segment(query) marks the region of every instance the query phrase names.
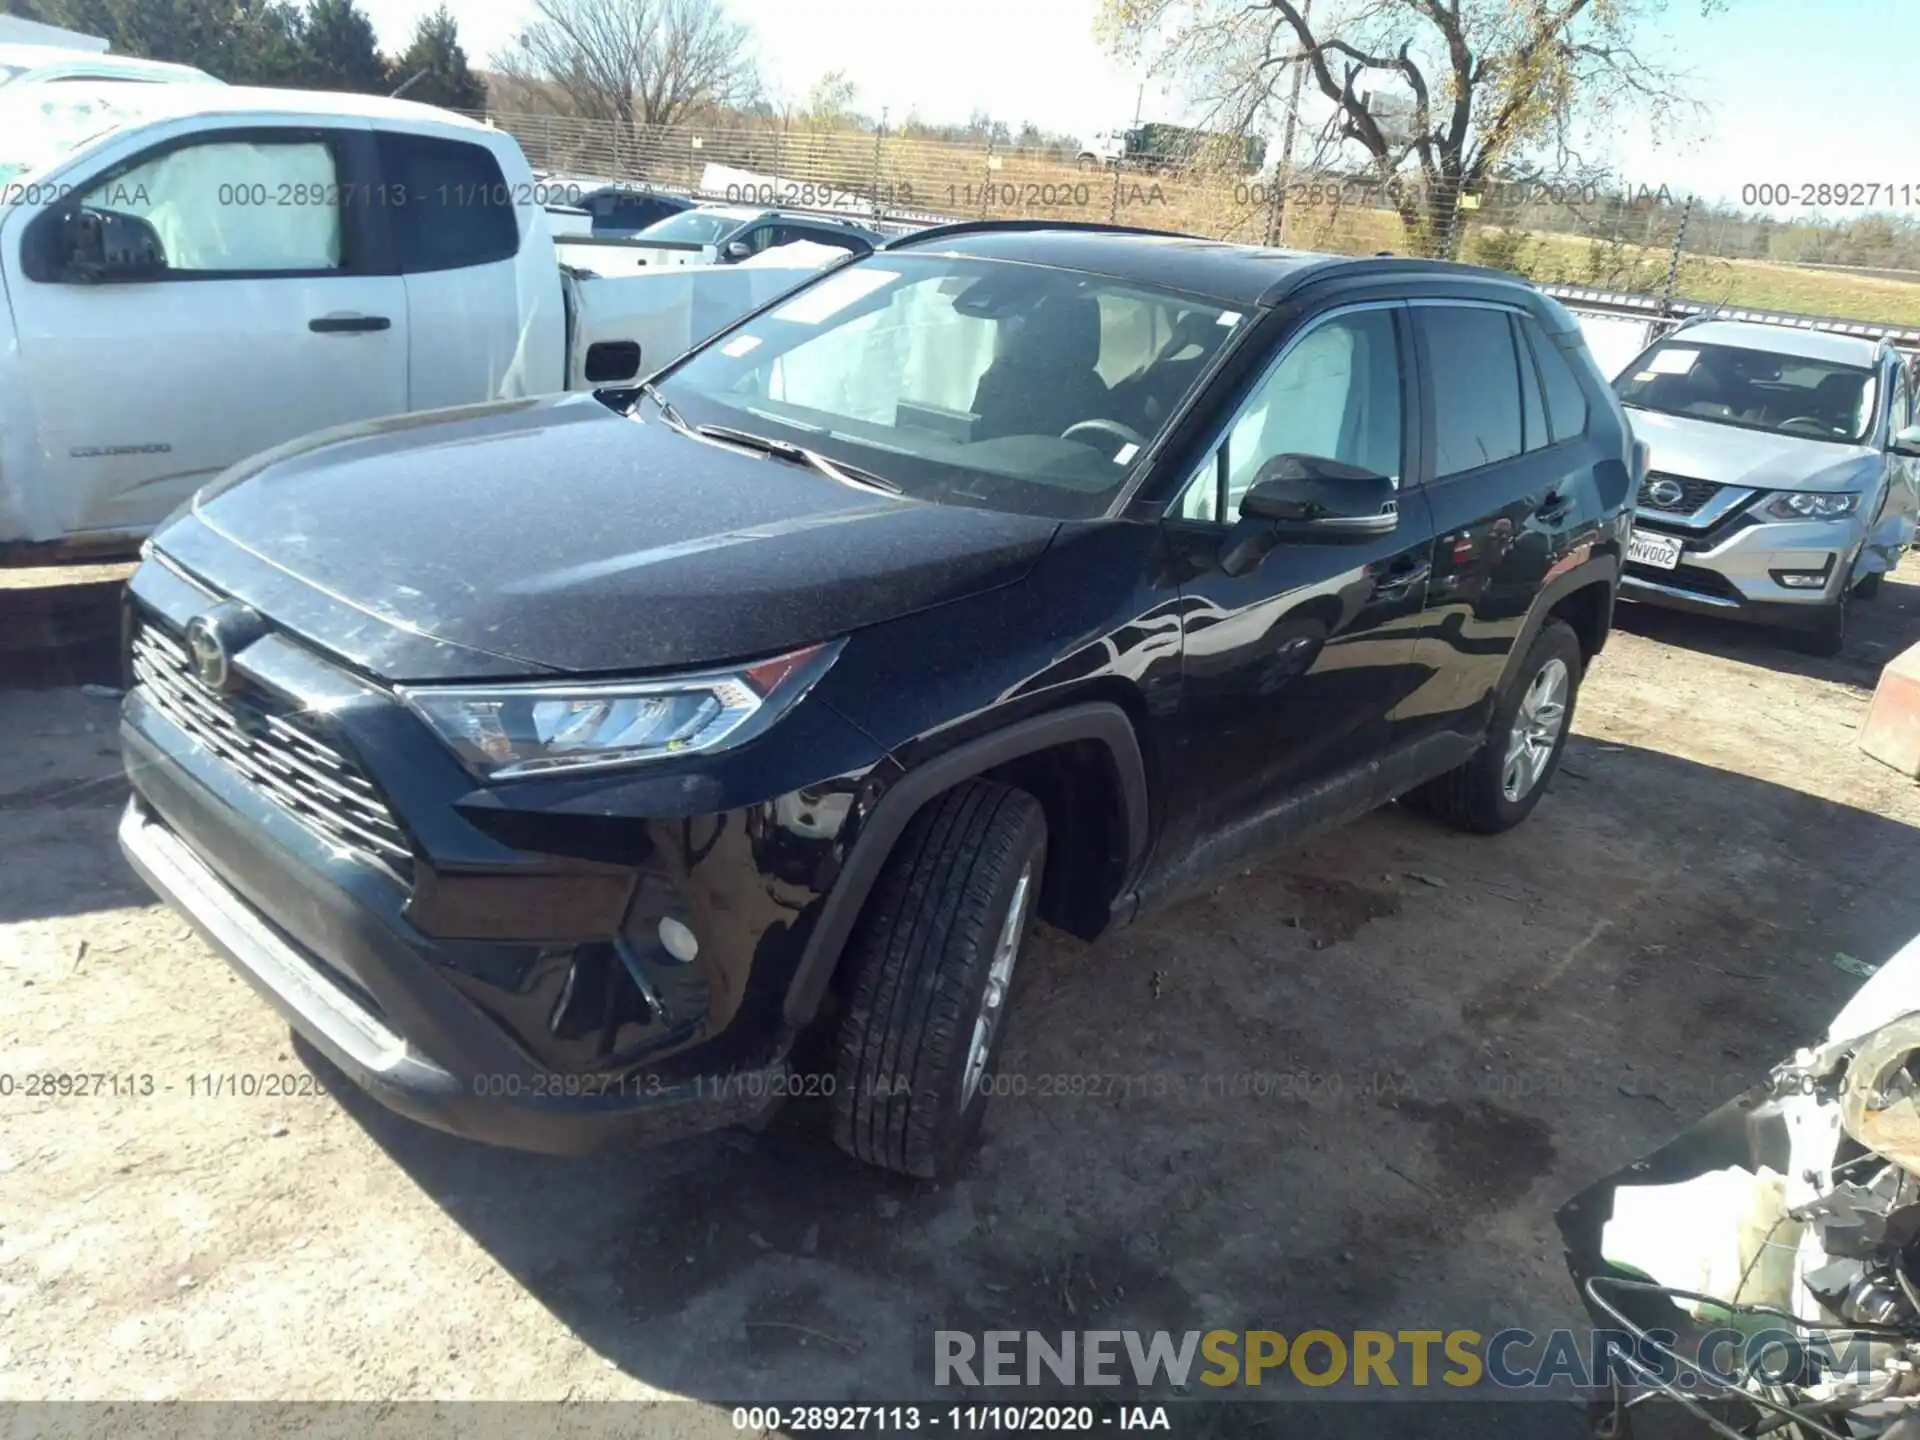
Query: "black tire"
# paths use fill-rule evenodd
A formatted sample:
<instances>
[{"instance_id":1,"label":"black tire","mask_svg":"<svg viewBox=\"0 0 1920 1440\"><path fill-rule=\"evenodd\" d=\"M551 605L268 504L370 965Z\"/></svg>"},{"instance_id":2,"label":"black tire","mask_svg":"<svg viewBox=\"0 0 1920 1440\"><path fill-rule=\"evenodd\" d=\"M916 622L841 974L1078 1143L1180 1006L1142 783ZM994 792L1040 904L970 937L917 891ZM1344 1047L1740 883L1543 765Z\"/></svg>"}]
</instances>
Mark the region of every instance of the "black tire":
<instances>
[{"instance_id":1,"label":"black tire","mask_svg":"<svg viewBox=\"0 0 1920 1440\"><path fill-rule=\"evenodd\" d=\"M1582 654L1576 635L1567 623L1549 618L1538 632L1509 686L1494 708L1486 741L1470 760L1409 793L1410 804L1449 825L1474 833L1496 834L1515 826L1530 813L1550 783L1568 741L1582 676ZM1516 800L1504 792L1508 742L1524 700L1538 677L1556 659L1566 670L1566 695L1558 735L1538 776Z\"/></svg>"},{"instance_id":2,"label":"black tire","mask_svg":"<svg viewBox=\"0 0 1920 1440\"><path fill-rule=\"evenodd\" d=\"M1003 784L973 779L926 804L908 824L876 882L849 943L850 997L839 1031L833 1121L834 1143L864 1163L924 1179L945 1178L958 1168L979 1131L991 1091L990 1083L1007 1027L1005 987L986 1050L984 1074L969 1090L963 1079L997 944L1011 915L1023 871L1029 878L1014 944L1014 974L1028 935L1044 869L1047 834L1044 810L1030 794Z\"/></svg>"},{"instance_id":3,"label":"black tire","mask_svg":"<svg viewBox=\"0 0 1920 1440\"><path fill-rule=\"evenodd\" d=\"M1788 639L1795 650L1811 656L1829 658L1839 655L1844 648L1848 636L1852 593L1844 588L1834 602L1822 608L1813 628L1788 632Z\"/></svg>"},{"instance_id":4,"label":"black tire","mask_svg":"<svg viewBox=\"0 0 1920 1440\"><path fill-rule=\"evenodd\" d=\"M1854 597L1861 600L1872 600L1880 594L1884 577L1882 572L1875 572L1860 579L1853 589Z\"/></svg>"}]
</instances>

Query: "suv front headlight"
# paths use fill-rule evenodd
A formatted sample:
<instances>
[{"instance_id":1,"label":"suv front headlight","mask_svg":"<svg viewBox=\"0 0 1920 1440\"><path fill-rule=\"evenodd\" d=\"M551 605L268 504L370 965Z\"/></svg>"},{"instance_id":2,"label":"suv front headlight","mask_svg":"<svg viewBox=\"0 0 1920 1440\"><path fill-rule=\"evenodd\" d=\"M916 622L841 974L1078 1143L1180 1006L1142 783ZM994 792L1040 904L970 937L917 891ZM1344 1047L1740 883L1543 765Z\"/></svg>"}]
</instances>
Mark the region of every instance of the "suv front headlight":
<instances>
[{"instance_id":1,"label":"suv front headlight","mask_svg":"<svg viewBox=\"0 0 1920 1440\"><path fill-rule=\"evenodd\" d=\"M835 640L743 666L647 680L466 687L400 687L397 693L455 752L470 771L487 780L605 768L731 748L757 736L803 696L831 665L842 644Z\"/></svg>"},{"instance_id":2,"label":"suv front headlight","mask_svg":"<svg viewBox=\"0 0 1920 1440\"><path fill-rule=\"evenodd\" d=\"M1772 497L1762 508L1764 515L1781 520L1815 520L1838 519L1854 512L1860 497L1854 493L1806 492L1783 492Z\"/></svg>"}]
</instances>

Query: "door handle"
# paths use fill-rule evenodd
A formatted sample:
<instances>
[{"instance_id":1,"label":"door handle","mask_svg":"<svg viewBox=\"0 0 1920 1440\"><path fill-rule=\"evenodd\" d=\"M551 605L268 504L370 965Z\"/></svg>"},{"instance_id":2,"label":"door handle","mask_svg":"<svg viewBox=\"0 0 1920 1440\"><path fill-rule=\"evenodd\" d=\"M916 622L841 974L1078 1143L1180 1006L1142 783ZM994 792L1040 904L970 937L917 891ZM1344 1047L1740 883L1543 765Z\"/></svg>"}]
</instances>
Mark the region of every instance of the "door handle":
<instances>
[{"instance_id":1,"label":"door handle","mask_svg":"<svg viewBox=\"0 0 1920 1440\"><path fill-rule=\"evenodd\" d=\"M1415 587L1427 579L1431 570L1431 564L1423 560L1402 559L1392 566L1375 582L1374 595L1376 599L1401 599Z\"/></svg>"},{"instance_id":2,"label":"door handle","mask_svg":"<svg viewBox=\"0 0 1920 1440\"><path fill-rule=\"evenodd\" d=\"M383 316L363 316L329 316L316 318L309 321L309 331L322 334L347 333L365 333L385 331L391 328L391 318Z\"/></svg>"}]
</instances>

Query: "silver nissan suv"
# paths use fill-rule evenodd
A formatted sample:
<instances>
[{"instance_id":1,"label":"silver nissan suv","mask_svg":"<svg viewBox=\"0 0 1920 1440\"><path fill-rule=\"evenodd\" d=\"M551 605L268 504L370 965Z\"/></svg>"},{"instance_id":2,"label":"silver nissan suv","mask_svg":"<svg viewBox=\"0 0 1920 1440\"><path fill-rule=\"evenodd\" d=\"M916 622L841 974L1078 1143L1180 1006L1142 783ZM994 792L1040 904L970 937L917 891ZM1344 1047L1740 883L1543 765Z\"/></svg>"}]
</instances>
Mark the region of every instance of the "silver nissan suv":
<instances>
[{"instance_id":1,"label":"silver nissan suv","mask_svg":"<svg viewBox=\"0 0 1920 1440\"><path fill-rule=\"evenodd\" d=\"M1920 508L1920 426L1914 425L1912 380L1899 353L1883 340L1751 322L1704 318L1682 324L1639 355L1613 382L1635 432L1652 452L1619 597L1780 627L1804 651L1833 655L1843 646L1852 599L1870 597L1913 539Z\"/></svg>"}]
</instances>

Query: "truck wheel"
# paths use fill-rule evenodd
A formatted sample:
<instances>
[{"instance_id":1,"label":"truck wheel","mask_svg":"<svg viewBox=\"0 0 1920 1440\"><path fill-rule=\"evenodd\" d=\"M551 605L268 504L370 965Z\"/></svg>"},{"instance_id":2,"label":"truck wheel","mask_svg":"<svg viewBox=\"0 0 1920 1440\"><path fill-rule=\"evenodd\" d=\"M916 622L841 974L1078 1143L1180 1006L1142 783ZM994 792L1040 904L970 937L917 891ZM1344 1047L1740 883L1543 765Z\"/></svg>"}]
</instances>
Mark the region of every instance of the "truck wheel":
<instances>
[{"instance_id":1,"label":"truck wheel","mask_svg":"<svg viewBox=\"0 0 1920 1440\"><path fill-rule=\"evenodd\" d=\"M1877 597L1881 590L1884 572L1875 572L1862 578L1853 588L1854 597L1863 600L1871 600Z\"/></svg>"},{"instance_id":2,"label":"truck wheel","mask_svg":"<svg viewBox=\"0 0 1920 1440\"><path fill-rule=\"evenodd\" d=\"M910 821L876 882L848 946L852 991L838 1037L833 1133L836 1144L862 1162L924 1179L943 1178L958 1168L981 1125L1002 1040L1011 983L1044 873L1047 833L1044 810L1030 794L997 782L972 779L928 803Z\"/></svg>"},{"instance_id":3,"label":"truck wheel","mask_svg":"<svg viewBox=\"0 0 1920 1440\"><path fill-rule=\"evenodd\" d=\"M1507 830L1525 818L1537 804L1559 762L1566 743L1582 673L1581 649L1573 630L1563 621L1549 619L1534 639L1507 692L1495 706L1486 741L1470 760L1410 793L1409 802L1444 822L1475 833L1492 834Z\"/></svg>"}]
</instances>

